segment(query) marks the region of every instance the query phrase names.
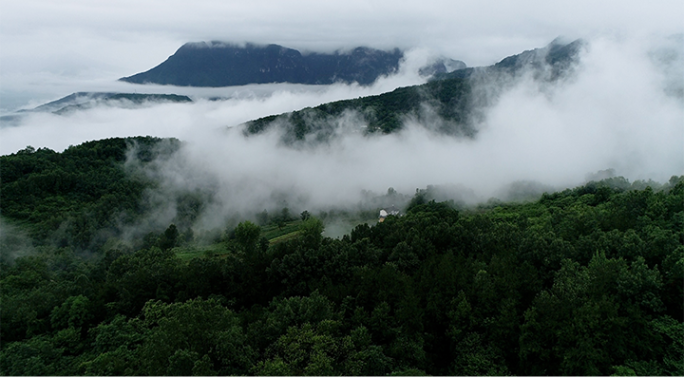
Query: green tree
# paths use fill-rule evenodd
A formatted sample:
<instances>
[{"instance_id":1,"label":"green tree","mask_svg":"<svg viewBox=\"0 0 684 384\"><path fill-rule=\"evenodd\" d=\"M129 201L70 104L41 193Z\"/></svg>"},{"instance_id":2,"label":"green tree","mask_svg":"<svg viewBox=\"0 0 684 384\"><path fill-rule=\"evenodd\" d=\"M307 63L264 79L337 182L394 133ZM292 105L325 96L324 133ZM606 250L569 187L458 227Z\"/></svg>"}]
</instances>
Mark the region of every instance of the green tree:
<instances>
[{"instance_id":1,"label":"green tree","mask_svg":"<svg viewBox=\"0 0 684 384\"><path fill-rule=\"evenodd\" d=\"M53 329L61 329L69 327L79 329L87 325L92 320L93 316L92 312L93 310L92 305L89 299L82 295L70 297L60 306L54 308L50 317Z\"/></svg>"},{"instance_id":2,"label":"green tree","mask_svg":"<svg viewBox=\"0 0 684 384\"><path fill-rule=\"evenodd\" d=\"M249 221L246 221L239 223L235 230L235 238L238 243L245 251L249 255L253 254L253 253L257 248L257 244L259 240L261 232L261 227Z\"/></svg>"},{"instance_id":3,"label":"green tree","mask_svg":"<svg viewBox=\"0 0 684 384\"><path fill-rule=\"evenodd\" d=\"M310 218L304 222L300 225L300 229L302 233L302 241L305 246L310 249L316 249L320 246L322 239L322 235L324 228L323 223L319 220L315 218Z\"/></svg>"},{"instance_id":4,"label":"green tree","mask_svg":"<svg viewBox=\"0 0 684 384\"><path fill-rule=\"evenodd\" d=\"M196 299L183 303L165 304L161 302L148 302L143 310L144 321L143 326L148 329L139 349L142 373L146 375L182 375L216 373L223 375L238 375L247 373L247 369L251 366L254 355L248 344L238 319L233 312L223 307L217 301Z\"/></svg>"},{"instance_id":5,"label":"green tree","mask_svg":"<svg viewBox=\"0 0 684 384\"><path fill-rule=\"evenodd\" d=\"M179 232L175 224L171 224L165 231L159 240L159 245L162 250L167 250L177 246L178 241L179 237Z\"/></svg>"}]
</instances>

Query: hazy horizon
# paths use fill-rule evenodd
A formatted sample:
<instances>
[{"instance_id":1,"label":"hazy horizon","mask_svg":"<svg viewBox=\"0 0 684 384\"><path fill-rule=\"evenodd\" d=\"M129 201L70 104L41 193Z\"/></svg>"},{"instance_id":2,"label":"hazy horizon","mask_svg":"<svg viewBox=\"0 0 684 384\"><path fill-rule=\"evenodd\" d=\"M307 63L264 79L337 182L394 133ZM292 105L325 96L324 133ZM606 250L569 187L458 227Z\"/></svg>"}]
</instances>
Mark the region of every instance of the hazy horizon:
<instances>
[{"instance_id":1,"label":"hazy horizon","mask_svg":"<svg viewBox=\"0 0 684 384\"><path fill-rule=\"evenodd\" d=\"M82 0L69 0L58 4L44 0L27 0L20 3L2 0L0 6L0 111L8 111L57 99L77 91L95 91L118 86L116 79L145 71L161 63L185 43L214 40L238 43L277 44L300 50L331 51L365 45L380 49L399 48L405 50L417 49L463 61L470 66L490 65L508 56L545 45L558 36L574 39L607 36L619 39L628 36L644 37L682 33L681 18L684 5L672 0L625 4L614 0L594 1L558 1L551 3L534 0L507 2L469 0L456 3L440 0L433 0L398 5L385 0L316 2L312 1L287 2L268 0L253 1L248 4L236 1L196 1L191 4L154 0L95 3Z\"/></svg>"}]
</instances>

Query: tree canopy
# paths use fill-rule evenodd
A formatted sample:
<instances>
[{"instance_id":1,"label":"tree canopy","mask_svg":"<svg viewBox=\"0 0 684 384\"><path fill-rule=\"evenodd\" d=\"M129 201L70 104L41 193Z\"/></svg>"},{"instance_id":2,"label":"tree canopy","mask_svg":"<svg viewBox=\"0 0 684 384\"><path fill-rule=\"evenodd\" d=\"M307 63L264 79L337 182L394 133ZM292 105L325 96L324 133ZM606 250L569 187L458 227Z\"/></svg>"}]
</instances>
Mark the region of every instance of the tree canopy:
<instances>
[{"instance_id":1,"label":"tree canopy","mask_svg":"<svg viewBox=\"0 0 684 384\"><path fill-rule=\"evenodd\" d=\"M388 216L382 223L357 225L349 234L336 239L325 236L325 222L313 214L288 219L284 240L269 237L276 224L262 226L243 220L218 242L227 246L180 258L179 242L194 243L176 223L129 246L112 248L96 241L85 228L106 228L113 212L140 212L136 199L149 184L116 170L125 160L127 140L113 139L76 146L60 154L44 149L29 149L1 158L3 219L29 231L33 247L13 259L5 257L14 243L3 241L0 274L2 317L0 324L0 375L174 375L358 375L477 375L641 375L645 376L684 375L684 177L672 177L668 184L656 186L613 178L554 193L526 203L493 202L470 208L433 200L423 191L418 191L405 215ZM93 175L99 170L111 170L103 180ZM141 137L140 144L157 140Z\"/></svg>"}]
</instances>

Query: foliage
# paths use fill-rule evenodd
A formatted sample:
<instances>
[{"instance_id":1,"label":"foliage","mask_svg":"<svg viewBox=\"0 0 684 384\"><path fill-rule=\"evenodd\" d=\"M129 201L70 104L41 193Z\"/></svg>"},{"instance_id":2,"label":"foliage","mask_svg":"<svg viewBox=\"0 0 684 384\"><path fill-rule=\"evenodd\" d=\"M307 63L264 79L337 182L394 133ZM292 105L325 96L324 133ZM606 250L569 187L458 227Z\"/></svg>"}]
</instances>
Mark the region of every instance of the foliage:
<instances>
[{"instance_id":1,"label":"foliage","mask_svg":"<svg viewBox=\"0 0 684 384\"><path fill-rule=\"evenodd\" d=\"M673 177L668 184L636 183L617 177L546 195L535 201L523 203L493 202L464 210L449 202L435 202L426 191L418 190L404 216L389 216L381 223L359 225L340 239L325 238L323 222L314 215L292 221L282 230L296 235L284 240L275 223L263 227L248 221L240 222L226 241L204 253L181 259L175 252L184 232L172 224L137 247L75 247L83 232L63 233L63 243L45 245L53 232L102 203L104 190L120 188L91 180L75 180L72 187L50 192L54 184L41 184L43 175L62 172L80 177L91 174L85 163L96 169L110 169L125 157L126 142L114 140L74 147L63 154L31 149L3 158L3 217L31 230L35 246L14 260L4 260L1 268L0 375L179 375L414 375L634 375L655 376L684 374L684 310L682 303L684 280L684 177ZM119 201L134 203L139 194L106 203L93 228L105 228L110 213L120 208ZM22 217L32 204L45 205L44 212L55 212L57 197L71 196L59 218L41 213ZM143 189L146 183L113 172L119 184ZM93 159L71 164L70 158L83 150ZM200 247L190 239L184 247ZM81 192L74 186L91 186ZM30 189L19 192L18 184Z\"/></svg>"},{"instance_id":2,"label":"foliage","mask_svg":"<svg viewBox=\"0 0 684 384\"><path fill-rule=\"evenodd\" d=\"M137 137L125 139L111 139L89 142L68 148L61 154L46 148L35 150L29 147L14 154L0 157L0 174L2 178L1 195L2 216L24 226L39 244L49 244L95 249L103 245L107 237L118 236L117 229L120 223L133 223L144 211L141 199L144 190L150 186L150 181L130 174L124 167L128 154L133 152L138 161L148 162L160 155L154 147L163 140L149 137ZM175 140L171 140L171 151L180 144Z\"/></svg>"},{"instance_id":3,"label":"foliage","mask_svg":"<svg viewBox=\"0 0 684 384\"><path fill-rule=\"evenodd\" d=\"M535 79L542 81L556 81L572 71L580 52L585 46L585 42L580 39L564 45L557 39L545 47L508 57L493 66L479 68L466 68L436 75L426 84L398 88L393 91L374 96L338 101L279 115L269 116L245 123L244 133L257 134L277 125L285 130L284 141L290 145L309 138L324 142L335 135L336 124L342 119L346 125L366 134L387 134L398 131L409 121L421 123L440 133L459 136L473 137L476 133L474 122L482 118L481 108L493 101L504 84L513 83L512 79L525 71L529 71ZM496 79L497 87L483 86L491 79Z\"/></svg>"},{"instance_id":4,"label":"foliage","mask_svg":"<svg viewBox=\"0 0 684 384\"><path fill-rule=\"evenodd\" d=\"M324 140L332 135L335 129L334 121L353 111L358 114L360 131L369 134L380 132L386 134L399 130L406 119L422 120L431 117L435 111L442 122L431 121L431 125L436 126L440 132L461 135L472 135L473 131L468 124L468 110L470 106L470 83L462 79L449 79L417 86L397 88L393 91L379 95L333 102L282 115L261 118L246 124L245 132L255 135L266 130L273 124L278 124L286 128L285 140L292 142L305 139L309 135L313 135L320 140Z\"/></svg>"}]
</instances>

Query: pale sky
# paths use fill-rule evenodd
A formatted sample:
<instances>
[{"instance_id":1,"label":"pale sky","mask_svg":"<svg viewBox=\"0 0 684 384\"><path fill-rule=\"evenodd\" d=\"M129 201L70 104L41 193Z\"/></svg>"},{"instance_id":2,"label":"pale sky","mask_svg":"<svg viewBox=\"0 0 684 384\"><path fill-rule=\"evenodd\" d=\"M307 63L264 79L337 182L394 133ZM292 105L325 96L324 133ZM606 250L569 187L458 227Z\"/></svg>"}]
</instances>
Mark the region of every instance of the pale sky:
<instances>
[{"instance_id":1,"label":"pale sky","mask_svg":"<svg viewBox=\"0 0 684 384\"><path fill-rule=\"evenodd\" d=\"M163 61L185 42L219 40L233 42L274 43L301 50L332 50L363 45L379 48L424 48L465 62L470 66L489 65L507 56L547 44L557 36L573 38L601 35L682 33L683 3L678 0L623 1L613 0L564 0L560 1L518 0L513 1L471 0L452 1L430 0L403 2L380 0L285 1L281 0L199 0L195 1L165 0L124 0L104 1L82 0L0 0L0 111L35 97L50 99L62 92L77 92L91 82L108 81L150 69ZM73 83L73 89L65 90L50 87Z\"/></svg>"}]
</instances>

